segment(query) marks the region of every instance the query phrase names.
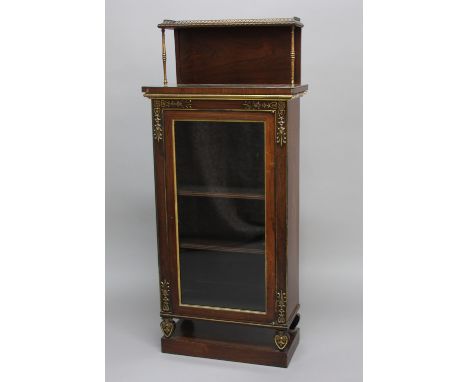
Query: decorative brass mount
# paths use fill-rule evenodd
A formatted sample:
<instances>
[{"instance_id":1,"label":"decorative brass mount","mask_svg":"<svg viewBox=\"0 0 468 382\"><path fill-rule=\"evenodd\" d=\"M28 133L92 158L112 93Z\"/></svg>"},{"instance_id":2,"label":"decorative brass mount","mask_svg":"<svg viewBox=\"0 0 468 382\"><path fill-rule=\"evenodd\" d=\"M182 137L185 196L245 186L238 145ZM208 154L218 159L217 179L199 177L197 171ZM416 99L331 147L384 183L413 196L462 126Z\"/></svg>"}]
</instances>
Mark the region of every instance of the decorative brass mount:
<instances>
[{"instance_id":1,"label":"decorative brass mount","mask_svg":"<svg viewBox=\"0 0 468 382\"><path fill-rule=\"evenodd\" d=\"M276 305L275 303L276 313L277 317L276 320L278 324L285 324L286 322L287 299L287 295L285 291L281 290L277 290L276 295Z\"/></svg>"},{"instance_id":2,"label":"decorative brass mount","mask_svg":"<svg viewBox=\"0 0 468 382\"><path fill-rule=\"evenodd\" d=\"M278 332L274 337L274 341L276 346L280 351L284 350L287 346L289 342L290 337L288 333L286 332Z\"/></svg>"},{"instance_id":3,"label":"decorative brass mount","mask_svg":"<svg viewBox=\"0 0 468 382\"><path fill-rule=\"evenodd\" d=\"M163 333L164 337L168 338L173 334L175 327L175 321L171 319L168 318L164 318L161 323L160 326Z\"/></svg>"},{"instance_id":4,"label":"decorative brass mount","mask_svg":"<svg viewBox=\"0 0 468 382\"><path fill-rule=\"evenodd\" d=\"M158 142L162 141L164 136L163 131L162 122L163 110L167 108L176 109L192 109L191 99L152 99L153 105L153 138Z\"/></svg>"},{"instance_id":5,"label":"decorative brass mount","mask_svg":"<svg viewBox=\"0 0 468 382\"><path fill-rule=\"evenodd\" d=\"M276 135L276 143L283 147L287 142L286 115L286 101L268 101L246 100L242 105L243 108L253 110L267 110L267 111L271 110L275 113Z\"/></svg>"},{"instance_id":6,"label":"decorative brass mount","mask_svg":"<svg viewBox=\"0 0 468 382\"><path fill-rule=\"evenodd\" d=\"M285 101L246 100L245 100L241 108L246 109L260 111L271 111L275 113L276 137L275 136L276 143L283 147L287 142L287 132L286 123L287 109ZM156 141L159 142L163 140L163 135L162 120L163 110L168 108L177 110L192 109L192 99L161 99L153 98L153 136Z\"/></svg>"},{"instance_id":7,"label":"decorative brass mount","mask_svg":"<svg viewBox=\"0 0 468 382\"><path fill-rule=\"evenodd\" d=\"M165 278L164 280L160 282L160 294L161 312L165 312L166 313L171 312L170 291L170 284Z\"/></svg>"}]
</instances>

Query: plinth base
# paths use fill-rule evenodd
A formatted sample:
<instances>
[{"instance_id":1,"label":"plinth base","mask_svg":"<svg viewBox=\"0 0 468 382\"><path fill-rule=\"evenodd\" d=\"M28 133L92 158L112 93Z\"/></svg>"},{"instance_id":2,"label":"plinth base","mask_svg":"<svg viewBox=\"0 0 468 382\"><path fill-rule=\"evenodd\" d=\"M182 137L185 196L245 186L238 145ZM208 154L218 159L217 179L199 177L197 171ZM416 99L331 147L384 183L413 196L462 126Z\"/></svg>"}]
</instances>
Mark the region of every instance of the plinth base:
<instances>
[{"instance_id":1,"label":"plinth base","mask_svg":"<svg viewBox=\"0 0 468 382\"><path fill-rule=\"evenodd\" d=\"M275 330L267 328L228 324L214 322L181 320L177 323L175 331L170 338L162 337L161 342L162 352L167 353L239 362L280 367L287 367L299 342L299 328L288 332L291 338L286 348L282 351L277 349L274 342Z\"/></svg>"}]
</instances>

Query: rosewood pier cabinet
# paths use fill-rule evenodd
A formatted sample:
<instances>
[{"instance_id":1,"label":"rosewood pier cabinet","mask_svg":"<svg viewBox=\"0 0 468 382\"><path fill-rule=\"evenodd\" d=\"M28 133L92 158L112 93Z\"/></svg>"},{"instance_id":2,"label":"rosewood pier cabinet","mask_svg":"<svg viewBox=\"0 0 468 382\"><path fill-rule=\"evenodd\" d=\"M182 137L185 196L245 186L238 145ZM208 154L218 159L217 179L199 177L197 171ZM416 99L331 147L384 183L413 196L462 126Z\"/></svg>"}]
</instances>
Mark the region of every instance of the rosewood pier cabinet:
<instances>
[{"instance_id":1,"label":"rosewood pier cabinet","mask_svg":"<svg viewBox=\"0 0 468 382\"><path fill-rule=\"evenodd\" d=\"M162 352L283 367L287 367L299 341L299 131L300 97L306 93L307 85L300 84L301 23L298 18L271 19L175 21L167 20L158 25L162 32L162 54L164 74L164 86L143 88L144 96L151 99L155 171L161 326ZM167 85L165 29L174 29L177 85Z\"/></svg>"}]
</instances>

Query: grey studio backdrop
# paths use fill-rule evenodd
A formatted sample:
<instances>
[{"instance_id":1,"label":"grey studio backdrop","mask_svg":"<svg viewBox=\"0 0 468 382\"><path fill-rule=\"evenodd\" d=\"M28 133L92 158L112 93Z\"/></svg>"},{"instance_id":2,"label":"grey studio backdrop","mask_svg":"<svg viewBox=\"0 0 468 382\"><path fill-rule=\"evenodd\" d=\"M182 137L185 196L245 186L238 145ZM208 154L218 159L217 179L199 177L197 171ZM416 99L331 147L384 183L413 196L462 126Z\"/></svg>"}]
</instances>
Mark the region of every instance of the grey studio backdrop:
<instances>
[{"instance_id":1,"label":"grey studio backdrop","mask_svg":"<svg viewBox=\"0 0 468 382\"><path fill-rule=\"evenodd\" d=\"M106 378L108 382L179 381L282 381L362 381L362 0L252 1L108 0L106 6ZM309 85L309 92L301 101L300 267L301 341L288 369L277 368L164 354L160 352L159 304L150 103L140 92L141 85L162 85L161 36L155 25L165 19L267 18L298 16L304 24L302 42L302 80ZM173 32L167 31L169 82L175 82Z\"/></svg>"}]
</instances>

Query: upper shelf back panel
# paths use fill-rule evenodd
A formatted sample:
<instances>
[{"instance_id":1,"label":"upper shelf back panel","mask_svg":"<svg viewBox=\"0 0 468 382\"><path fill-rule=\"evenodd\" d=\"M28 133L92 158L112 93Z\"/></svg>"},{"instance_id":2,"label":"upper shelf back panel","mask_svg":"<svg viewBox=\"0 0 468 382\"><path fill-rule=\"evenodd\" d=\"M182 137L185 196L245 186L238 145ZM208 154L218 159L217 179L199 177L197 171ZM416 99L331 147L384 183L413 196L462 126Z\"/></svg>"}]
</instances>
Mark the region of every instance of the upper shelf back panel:
<instances>
[{"instance_id":1,"label":"upper shelf back panel","mask_svg":"<svg viewBox=\"0 0 468 382\"><path fill-rule=\"evenodd\" d=\"M298 18L278 18L276 19L217 20L198 20L178 21L166 20L157 26L164 29L174 29L175 40L177 84L300 84L301 34L302 24Z\"/></svg>"}]
</instances>

